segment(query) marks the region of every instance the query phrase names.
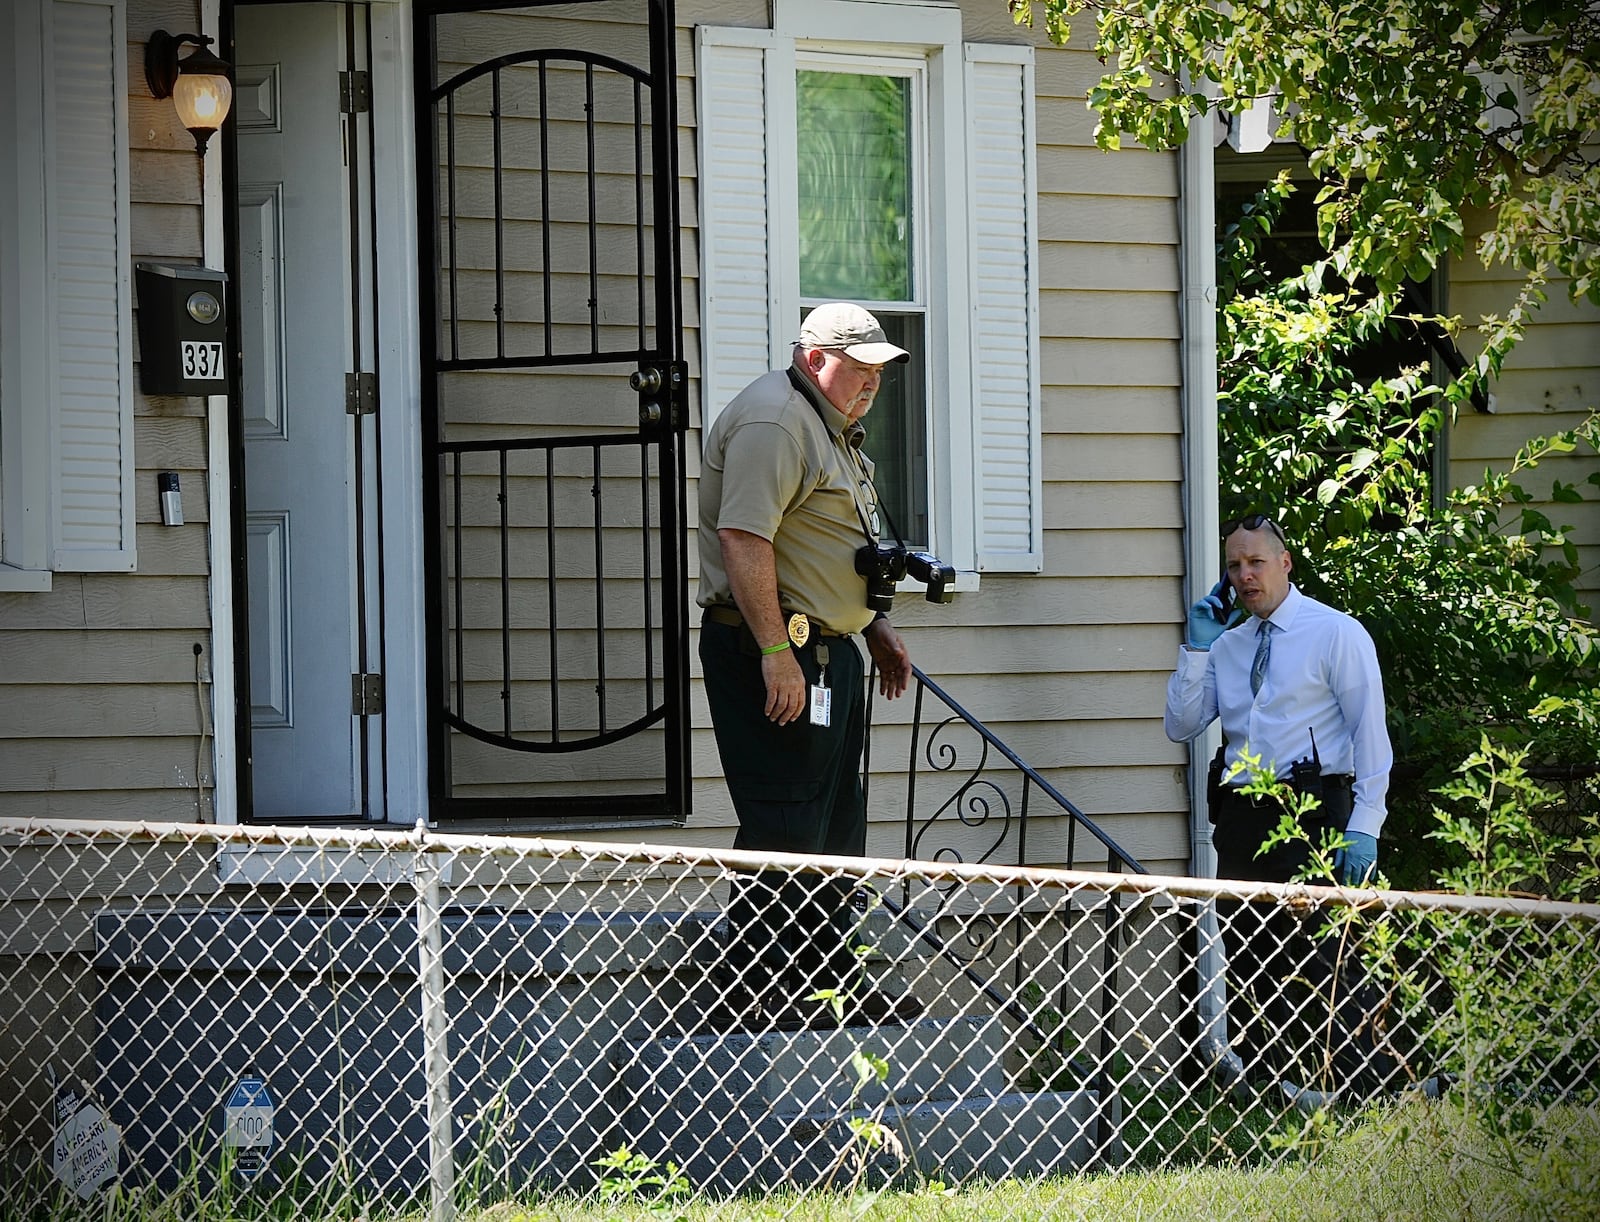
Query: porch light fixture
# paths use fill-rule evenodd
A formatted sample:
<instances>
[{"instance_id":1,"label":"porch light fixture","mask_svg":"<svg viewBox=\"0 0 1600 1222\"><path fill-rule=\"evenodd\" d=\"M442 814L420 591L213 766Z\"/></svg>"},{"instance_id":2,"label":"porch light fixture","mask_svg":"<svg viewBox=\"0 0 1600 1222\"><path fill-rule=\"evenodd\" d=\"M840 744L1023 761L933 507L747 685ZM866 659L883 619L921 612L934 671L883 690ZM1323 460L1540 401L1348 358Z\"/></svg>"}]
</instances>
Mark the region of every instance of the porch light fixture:
<instances>
[{"instance_id":1,"label":"porch light fixture","mask_svg":"<svg viewBox=\"0 0 1600 1222\"><path fill-rule=\"evenodd\" d=\"M194 136L197 153L203 156L211 134L220 128L230 109L233 89L229 76L232 67L208 50L212 37L190 33L171 34L164 30L156 30L148 38L145 53L146 80L152 96L158 99L172 97L181 123ZM177 58L179 49L186 42L197 48L181 61Z\"/></svg>"}]
</instances>

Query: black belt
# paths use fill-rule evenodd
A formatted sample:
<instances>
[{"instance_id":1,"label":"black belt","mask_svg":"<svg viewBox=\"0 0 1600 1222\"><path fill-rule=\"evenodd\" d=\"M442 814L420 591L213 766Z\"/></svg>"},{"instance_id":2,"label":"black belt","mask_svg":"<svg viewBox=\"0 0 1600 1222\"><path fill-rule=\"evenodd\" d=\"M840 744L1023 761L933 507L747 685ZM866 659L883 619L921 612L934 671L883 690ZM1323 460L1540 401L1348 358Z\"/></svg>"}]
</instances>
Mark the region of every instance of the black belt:
<instances>
[{"instance_id":1,"label":"black belt","mask_svg":"<svg viewBox=\"0 0 1600 1222\"><path fill-rule=\"evenodd\" d=\"M734 627L746 627L746 621L736 607L723 604L718 604L703 608L703 621ZM824 629L815 620L811 620L810 639L826 638L843 640L848 638L848 634L835 633ZM783 609L781 616L786 623L794 613Z\"/></svg>"},{"instance_id":2,"label":"black belt","mask_svg":"<svg viewBox=\"0 0 1600 1222\"><path fill-rule=\"evenodd\" d=\"M1314 786L1320 805L1304 820L1316 824L1329 823L1343 831L1352 810L1354 774L1322 774ZM1283 810L1282 804L1271 795L1249 795L1241 793L1239 787L1223 784L1216 787L1208 794L1211 822L1215 825L1219 813L1236 817L1251 814L1267 814L1275 819ZM1293 785L1297 792L1307 792L1305 786Z\"/></svg>"}]
</instances>

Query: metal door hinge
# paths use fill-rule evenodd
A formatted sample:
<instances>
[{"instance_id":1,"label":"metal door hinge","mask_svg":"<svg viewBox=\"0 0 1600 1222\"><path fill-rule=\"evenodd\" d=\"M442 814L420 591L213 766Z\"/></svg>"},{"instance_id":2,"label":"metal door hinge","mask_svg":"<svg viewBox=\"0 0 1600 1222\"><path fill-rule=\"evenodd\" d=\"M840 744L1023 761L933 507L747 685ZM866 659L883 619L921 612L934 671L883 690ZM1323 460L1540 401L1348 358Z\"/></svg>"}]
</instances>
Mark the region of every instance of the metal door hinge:
<instances>
[{"instance_id":1,"label":"metal door hinge","mask_svg":"<svg viewBox=\"0 0 1600 1222\"><path fill-rule=\"evenodd\" d=\"M346 413L357 416L374 414L376 410L375 374L371 373L346 373Z\"/></svg>"},{"instance_id":2,"label":"metal door hinge","mask_svg":"<svg viewBox=\"0 0 1600 1222\"><path fill-rule=\"evenodd\" d=\"M339 72L340 104L341 112L348 114L365 113L370 110L371 98L370 74L365 71Z\"/></svg>"},{"instance_id":3,"label":"metal door hinge","mask_svg":"<svg viewBox=\"0 0 1600 1222\"><path fill-rule=\"evenodd\" d=\"M384 693L382 674L352 674L352 716L372 716L382 714Z\"/></svg>"}]
</instances>

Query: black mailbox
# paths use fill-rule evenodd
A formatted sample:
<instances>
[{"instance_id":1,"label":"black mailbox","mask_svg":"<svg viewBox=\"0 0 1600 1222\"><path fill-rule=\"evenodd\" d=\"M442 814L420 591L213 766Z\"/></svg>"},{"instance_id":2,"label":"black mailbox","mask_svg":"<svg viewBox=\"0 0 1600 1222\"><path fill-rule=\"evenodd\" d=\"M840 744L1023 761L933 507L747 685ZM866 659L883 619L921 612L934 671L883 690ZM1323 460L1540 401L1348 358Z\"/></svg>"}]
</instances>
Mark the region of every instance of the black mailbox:
<instances>
[{"instance_id":1,"label":"black mailbox","mask_svg":"<svg viewBox=\"0 0 1600 1222\"><path fill-rule=\"evenodd\" d=\"M138 305L138 326L140 342L140 385L145 394L200 395L225 393L229 387L224 296L225 273L198 266L142 263L135 265Z\"/></svg>"}]
</instances>

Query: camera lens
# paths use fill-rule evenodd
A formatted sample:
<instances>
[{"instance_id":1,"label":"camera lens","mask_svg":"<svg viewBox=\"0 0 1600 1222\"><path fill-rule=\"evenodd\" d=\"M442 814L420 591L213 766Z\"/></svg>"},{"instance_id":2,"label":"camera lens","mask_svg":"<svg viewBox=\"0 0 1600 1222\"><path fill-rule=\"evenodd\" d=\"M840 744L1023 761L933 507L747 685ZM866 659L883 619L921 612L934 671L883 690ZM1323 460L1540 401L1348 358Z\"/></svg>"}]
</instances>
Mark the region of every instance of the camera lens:
<instances>
[{"instance_id":1,"label":"camera lens","mask_svg":"<svg viewBox=\"0 0 1600 1222\"><path fill-rule=\"evenodd\" d=\"M866 604L870 610L887 612L891 609L898 581L906 574L907 554L901 547L879 543L863 545L855 554L855 571L867 580Z\"/></svg>"}]
</instances>

